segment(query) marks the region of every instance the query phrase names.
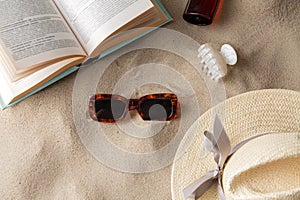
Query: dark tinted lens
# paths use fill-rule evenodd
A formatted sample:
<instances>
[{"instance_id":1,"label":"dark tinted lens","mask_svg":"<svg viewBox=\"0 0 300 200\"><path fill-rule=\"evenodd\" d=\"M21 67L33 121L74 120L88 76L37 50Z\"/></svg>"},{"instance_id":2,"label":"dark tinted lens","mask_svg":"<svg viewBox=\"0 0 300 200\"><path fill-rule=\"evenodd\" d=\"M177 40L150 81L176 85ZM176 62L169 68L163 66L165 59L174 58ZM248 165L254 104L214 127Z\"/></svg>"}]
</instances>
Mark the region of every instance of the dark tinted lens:
<instances>
[{"instance_id":1,"label":"dark tinted lens","mask_svg":"<svg viewBox=\"0 0 300 200\"><path fill-rule=\"evenodd\" d=\"M139 107L139 111L142 115L142 118L145 120L165 120L170 117L173 113L172 102L170 99L160 98L156 98L154 99L150 99L144 100L140 103Z\"/></svg>"},{"instance_id":2,"label":"dark tinted lens","mask_svg":"<svg viewBox=\"0 0 300 200\"><path fill-rule=\"evenodd\" d=\"M98 121L100 119L112 119L116 120L121 118L125 111L126 105L126 103L119 100L104 98L102 99L97 99L95 102L95 110Z\"/></svg>"}]
</instances>

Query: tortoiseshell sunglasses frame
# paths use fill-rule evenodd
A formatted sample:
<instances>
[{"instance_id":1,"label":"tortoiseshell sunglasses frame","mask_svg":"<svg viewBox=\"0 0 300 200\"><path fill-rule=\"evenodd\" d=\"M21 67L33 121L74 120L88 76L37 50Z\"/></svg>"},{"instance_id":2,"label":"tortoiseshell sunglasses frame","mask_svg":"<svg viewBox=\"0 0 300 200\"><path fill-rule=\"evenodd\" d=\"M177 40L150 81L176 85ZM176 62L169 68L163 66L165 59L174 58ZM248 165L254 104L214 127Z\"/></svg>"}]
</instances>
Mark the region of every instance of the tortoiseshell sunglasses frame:
<instances>
[{"instance_id":1,"label":"tortoiseshell sunglasses frame","mask_svg":"<svg viewBox=\"0 0 300 200\"><path fill-rule=\"evenodd\" d=\"M180 107L177 96L175 94L169 93L159 93L155 94L152 94L146 95L138 99L128 99L122 96L113 94L96 94L89 97L89 114L92 119L99 122L110 123L114 123L118 121L123 120L128 113L129 111L134 110L136 109L139 114L144 121L144 115L140 110L139 108L141 103L145 100L160 98L170 99L171 100L172 108L172 114L165 119L155 121L170 121L179 117L179 113ZM126 106L124 112L120 118L118 119L98 119L94 108L95 108L95 102L99 99L111 99L118 100L124 102Z\"/></svg>"}]
</instances>

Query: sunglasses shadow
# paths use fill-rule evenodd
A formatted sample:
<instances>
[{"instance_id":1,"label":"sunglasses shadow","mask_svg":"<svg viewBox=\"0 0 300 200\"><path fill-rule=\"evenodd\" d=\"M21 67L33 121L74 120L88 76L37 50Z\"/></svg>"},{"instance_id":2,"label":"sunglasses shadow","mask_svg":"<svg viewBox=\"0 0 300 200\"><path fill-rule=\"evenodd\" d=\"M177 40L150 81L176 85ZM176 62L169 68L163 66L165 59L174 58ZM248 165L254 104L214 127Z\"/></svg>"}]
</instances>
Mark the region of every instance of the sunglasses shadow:
<instances>
[{"instance_id":1,"label":"sunglasses shadow","mask_svg":"<svg viewBox=\"0 0 300 200\"><path fill-rule=\"evenodd\" d=\"M118 134L126 135L135 140L143 140L151 151L156 151L168 145L171 141L175 137L179 130L180 123L180 119L175 119L171 121L144 121L136 111L130 111L127 116L122 120L117 123L118 129L121 129Z\"/></svg>"}]
</instances>

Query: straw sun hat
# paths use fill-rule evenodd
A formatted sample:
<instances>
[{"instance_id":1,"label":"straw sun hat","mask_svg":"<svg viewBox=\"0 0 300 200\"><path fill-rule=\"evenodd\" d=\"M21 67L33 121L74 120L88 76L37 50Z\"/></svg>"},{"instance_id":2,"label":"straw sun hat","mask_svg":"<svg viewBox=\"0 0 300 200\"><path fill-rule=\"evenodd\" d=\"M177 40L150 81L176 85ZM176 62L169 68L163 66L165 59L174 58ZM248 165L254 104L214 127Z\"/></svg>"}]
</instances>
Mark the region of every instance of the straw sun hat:
<instances>
[{"instance_id":1,"label":"straw sun hat","mask_svg":"<svg viewBox=\"0 0 300 200\"><path fill-rule=\"evenodd\" d=\"M210 110L200 117L192 126L188 131L180 145L177 154L178 156L174 163L172 171L172 200L182 200L186 198L210 200L225 199L247 199L251 200L260 199L287 199L296 200L300 199L300 92L281 90L262 90L246 93L229 99ZM226 152L245 140L249 140L242 145L230 156L226 158ZM221 133L215 139L222 138L217 141L210 140L216 131ZM218 112L222 120L214 117ZM204 151L209 146L212 153L206 153L209 151ZM216 149L222 153L216 154Z\"/></svg>"}]
</instances>

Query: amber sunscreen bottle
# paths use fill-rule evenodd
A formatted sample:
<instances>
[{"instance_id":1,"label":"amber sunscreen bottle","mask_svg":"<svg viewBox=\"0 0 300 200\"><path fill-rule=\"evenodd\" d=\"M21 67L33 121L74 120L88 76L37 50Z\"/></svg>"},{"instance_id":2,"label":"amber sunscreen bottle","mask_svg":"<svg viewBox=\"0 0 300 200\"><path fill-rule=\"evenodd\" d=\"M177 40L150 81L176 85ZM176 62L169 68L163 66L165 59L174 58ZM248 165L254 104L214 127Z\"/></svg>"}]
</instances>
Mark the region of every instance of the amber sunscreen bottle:
<instances>
[{"instance_id":1,"label":"amber sunscreen bottle","mask_svg":"<svg viewBox=\"0 0 300 200\"><path fill-rule=\"evenodd\" d=\"M203 26L204 25L208 25L212 23L215 14L219 3L219 0L188 0L188 2L185 11L183 15L184 20L192 24Z\"/></svg>"}]
</instances>

